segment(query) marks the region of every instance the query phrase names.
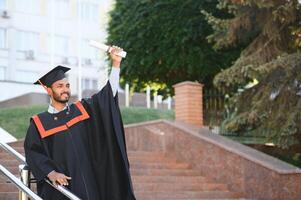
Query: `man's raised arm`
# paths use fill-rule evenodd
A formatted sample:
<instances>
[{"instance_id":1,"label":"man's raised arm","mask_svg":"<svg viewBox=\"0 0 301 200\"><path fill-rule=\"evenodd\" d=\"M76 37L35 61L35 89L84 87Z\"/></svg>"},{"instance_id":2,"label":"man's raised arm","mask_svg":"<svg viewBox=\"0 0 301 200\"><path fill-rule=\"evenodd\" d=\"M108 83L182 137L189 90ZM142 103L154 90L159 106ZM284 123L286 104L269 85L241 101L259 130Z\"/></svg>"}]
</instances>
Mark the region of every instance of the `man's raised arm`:
<instances>
[{"instance_id":1,"label":"man's raised arm","mask_svg":"<svg viewBox=\"0 0 301 200\"><path fill-rule=\"evenodd\" d=\"M112 47L113 49L110 54L110 55L112 62L112 68L111 73L109 79L111 85L113 96L115 97L116 94L118 89L119 84L120 68L120 64L122 59L123 58L115 54L119 53L118 52L122 51L122 49L117 47Z\"/></svg>"}]
</instances>

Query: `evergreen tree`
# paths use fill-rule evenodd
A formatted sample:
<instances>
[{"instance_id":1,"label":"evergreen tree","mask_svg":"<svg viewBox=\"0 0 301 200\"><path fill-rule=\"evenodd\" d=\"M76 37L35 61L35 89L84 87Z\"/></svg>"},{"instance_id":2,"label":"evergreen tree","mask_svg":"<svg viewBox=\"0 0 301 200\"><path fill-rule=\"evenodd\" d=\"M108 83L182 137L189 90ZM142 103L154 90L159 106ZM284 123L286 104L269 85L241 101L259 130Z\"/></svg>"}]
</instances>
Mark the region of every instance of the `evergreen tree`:
<instances>
[{"instance_id":1,"label":"evergreen tree","mask_svg":"<svg viewBox=\"0 0 301 200\"><path fill-rule=\"evenodd\" d=\"M301 45L301 8L300 3L296 0L220 0L218 6L223 9L227 9L235 17L227 19L221 19L208 11L203 11L215 32L207 38L214 43L216 49L226 49L233 46L243 44L248 46L242 52L240 56L231 67L218 74L214 79L214 84L220 88L227 88L231 91L231 97L229 106L229 114L227 118L223 123L221 128L224 133L235 133L241 135L263 135L267 137L267 142L271 142L283 148L289 147L295 144L300 144L301 134L301 120L300 116L301 106L301 55L300 51Z\"/></svg>"}]
</instances>

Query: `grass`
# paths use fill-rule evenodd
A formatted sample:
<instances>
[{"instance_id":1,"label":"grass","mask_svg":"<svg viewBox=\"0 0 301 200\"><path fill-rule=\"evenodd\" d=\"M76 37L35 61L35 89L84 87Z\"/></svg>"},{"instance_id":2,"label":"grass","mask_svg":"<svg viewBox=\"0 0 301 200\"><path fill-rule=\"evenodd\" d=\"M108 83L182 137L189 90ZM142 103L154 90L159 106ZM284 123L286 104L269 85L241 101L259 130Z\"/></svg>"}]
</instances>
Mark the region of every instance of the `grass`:
<instances>
[{"instance_id":1,"label":"grass","mask_svg":"<svg viewBox=\"0 0 301 200\"><path fill-rule=\"evenodd\" d=\"M175 116L173 115L175 115L173 110L166 110L160 109L162 110L156 109L149 109L138 107L131 107L129 108L125 107L121 107L121 112L124 124L128 124L141 122L159 119L163 119L174 120Z\"/></svg>"},{"instance_id":2,"label":"grass","mask_svg":"<svg viewBox=\"0 0 301 200\"><path fill-rule=\"evenodd\" d=\"M36 114L44 111L47 109L46 105L37 105L39 106L23 107L10 108L4 109L0 109L0 126L11 134L15 137L19 139L24 138L29 124L30 117ZM149 109L137 107L131 107L127 108L125 107L121 107L121 112L124 124L128 124L142 122L152 120L160 119L164 119L173 120L174 118L174 110L169 110Z\"/></svg>"},{"instance_id":3,"label":"grass","mask_svg":"<svg viewBox=\"0 0 301 200\"><path fill-rule=\"evenodd\" d=\"M265 138L263 137L257 137L253 136L255 137L247 136L232 136L222 135L227 138L238 142L246 145L251 144L265 144L266 142Z\"/></svg>"},{"instance_id":4,"label":"grass","mask_svg":"<svg viewBox=\"0 0 301 200\"><path fill-rule=\"evenodd\" d=\"M11 134L15 137L19 139L24 137L29 124L29 121L30 117L37 113L41 112L44 110L46 110L47 106L43 105L38 105L40 106L24 107L20 107L5 109L0 109L0 126Z\"/></svg>"}]
</instances>

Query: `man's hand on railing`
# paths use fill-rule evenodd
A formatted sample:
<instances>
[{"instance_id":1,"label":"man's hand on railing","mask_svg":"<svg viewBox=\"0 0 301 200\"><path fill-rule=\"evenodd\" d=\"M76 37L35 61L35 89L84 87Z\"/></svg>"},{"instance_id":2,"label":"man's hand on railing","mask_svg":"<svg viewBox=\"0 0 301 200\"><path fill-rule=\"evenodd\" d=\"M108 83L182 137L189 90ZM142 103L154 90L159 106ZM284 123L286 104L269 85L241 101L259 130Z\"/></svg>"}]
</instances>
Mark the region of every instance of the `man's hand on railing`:
<instances>
[{"instance_id":1,"label":"man's hand on railing","mask_svg":"<svg viewBox=\"0 0 301 200\"><path fill-rule=\"evenodd\" d=\"M69 185L68 180L71 180L71 177L69 177L61 173L55 172L57 171L53 171L49 173L47 177L49 178L52 183L56 185L59 184L65 186Z\"/></svg>"}]
</instances>

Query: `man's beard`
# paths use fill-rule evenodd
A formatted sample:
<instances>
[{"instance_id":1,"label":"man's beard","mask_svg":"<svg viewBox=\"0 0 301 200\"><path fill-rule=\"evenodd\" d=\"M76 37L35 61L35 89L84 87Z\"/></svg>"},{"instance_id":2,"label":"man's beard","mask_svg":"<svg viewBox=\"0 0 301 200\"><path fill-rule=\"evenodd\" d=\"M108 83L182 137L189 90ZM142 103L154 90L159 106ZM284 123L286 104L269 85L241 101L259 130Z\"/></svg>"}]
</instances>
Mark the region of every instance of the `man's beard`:
<instances>
[{"instance_id":1,"label":"man's beard","mask_svg":"<svg viewBox=\"0 0 301 200\"><path fill-rule=\"evenodd\" d=\"M53 99L58 102L60 103L64 103L63 104L68 102L70 97L70 93L68 92L66 92L59 94L53 91ZM69 95L68 96L66 99L62 99L61 96L65 94Z\"/></svg>"}]
</instances>

